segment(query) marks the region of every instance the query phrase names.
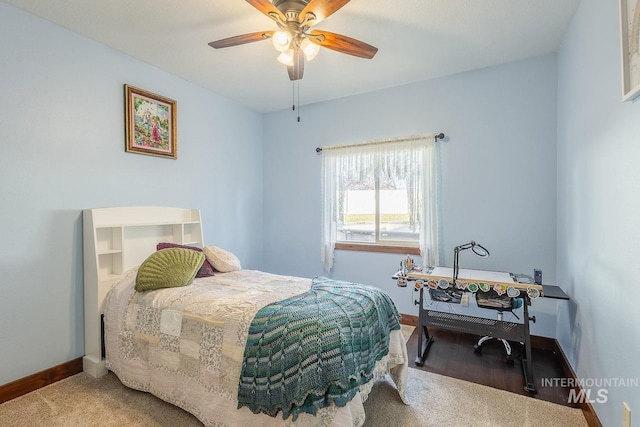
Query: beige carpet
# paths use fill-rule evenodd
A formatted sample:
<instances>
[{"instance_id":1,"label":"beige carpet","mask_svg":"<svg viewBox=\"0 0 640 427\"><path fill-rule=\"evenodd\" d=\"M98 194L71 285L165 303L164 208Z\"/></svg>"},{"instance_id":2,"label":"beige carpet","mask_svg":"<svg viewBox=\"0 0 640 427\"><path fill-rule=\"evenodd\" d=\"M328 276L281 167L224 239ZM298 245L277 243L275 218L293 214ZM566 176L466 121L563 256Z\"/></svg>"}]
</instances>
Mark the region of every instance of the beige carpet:
<instances>
[{"instance_id":1,"label":"beige carpet","mask_svg":"<svg viewBox=\"0 0 640 427\"><path fill-rule=\"evenodd\" d=\"M577 427L588 426L580 410L567 407L468 382L414 369L409 370L408 396L412 403L409 407L402 403L393 384L390 379L380 381L374 388L365 405L367 416L365 427L414 426L472 426L476 427L513 426ZM0 405L0 426L45 426L49 427L86 426L203 426L196 418L176 407L161 401L150 394L128 389L121 384L112 372L98 380L81 373ZM403 333L411 335L411 329L403 328Z\"/></svg>"},{"instance_id":2,"label":"beige carpet","mask_svg":"<svg viewBox=\"0 0 640 427\"><path fill-rule=\"evenodd\" d=\"M410 368L408 396L411 402L411 406L406 406L400 401L390 380L386 380L375 386L365 405L367 417L364 427L392 426L415 427L471 426L476 427L541 427L587 427L588 425L580 409L571 408L540 400L472 383Z\"/></svg>"}]
</instances>

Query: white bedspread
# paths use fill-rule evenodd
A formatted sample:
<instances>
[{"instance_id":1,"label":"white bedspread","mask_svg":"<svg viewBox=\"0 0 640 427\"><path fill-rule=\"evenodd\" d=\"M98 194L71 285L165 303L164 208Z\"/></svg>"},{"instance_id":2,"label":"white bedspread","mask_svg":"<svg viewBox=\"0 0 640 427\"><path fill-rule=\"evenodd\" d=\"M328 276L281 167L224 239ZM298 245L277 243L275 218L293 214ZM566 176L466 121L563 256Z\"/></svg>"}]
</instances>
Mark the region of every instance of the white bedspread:
<instances>
[{"instance_id":1,"label":"white bedspread","mask_svg":"<svg viewBox=\"0 0 640 427\"><path fill-rule=\"evenodd\" d=\"M245 407L237 409L238 383L249 326L256 312L265 305L307 291L311 285L310 279L276 275L252 270L244 270L196 279L190 286L139 293L134 291L137 269L132 269L111 290L106 302L105 313L106 365L128 387L149 392L193 414L207 426L345 426L362 426L365 418L363 405L375 380L390 373L395 382L402 400L406 403L405 391L408 372L408 360L404 338L400 330L392 331L389 354L377 363L374 380L363 386L347 406L339 408L334 406L320 410L316 416L301 414L294 423L291 419L283 420L281 415L274 418L264 414L254 414Z\"/></svg>"}]
</instances>

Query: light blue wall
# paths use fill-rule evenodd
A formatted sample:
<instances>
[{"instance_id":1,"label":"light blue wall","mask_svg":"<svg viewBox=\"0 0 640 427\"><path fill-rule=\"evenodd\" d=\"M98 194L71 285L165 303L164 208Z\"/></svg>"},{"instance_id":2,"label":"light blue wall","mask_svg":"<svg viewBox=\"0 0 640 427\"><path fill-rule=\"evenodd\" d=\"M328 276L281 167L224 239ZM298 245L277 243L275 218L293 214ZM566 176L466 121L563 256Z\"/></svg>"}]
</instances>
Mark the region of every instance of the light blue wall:
<instances>
[{"instance_id":1,"label":"light blue wall","mask_svg":"<svg viewBox=\"0 0 640 427\"><path fill-rule=\"evenodd\" d=\"M320 173L321 155L316 154L314 147L423 133L444 132L448 138L440 143L442 196L441 239L444 265L452 266L453 247L474 239L490 249L491 257L482 259L465 252L461 256L462 267L502 270L532 274L534 268L542 268L546 284L555 282L556 204L556 126L557 66L555 54L529 60L302 107L300 123L291 110L264 115L264 214L265 268L270 271L308 277L325 274L320 261ZM391 278L403 256L345 251L337 251L333 277L374 285L387 291L403 314L417 315L412 288L398 288ZM535 301L532 311L539 321L531 327L534 334L555 337L557 302ZM300 86L302 99L305 85L303 80ZM487 312L487 316L495 317L495 312Z\"/></svg>"},{"instance_id":2,"label":"light blue wall","mask_svg":"<svg viewBox=\"0 0 640 427\"><path fill-rule=\"evenodd\" d=\"M621 103L618 2L583 0L558 54L303 107L299 124L291 110L259 115L192 84L4 4L0 3L0 212L3 243L0 247L0 385L83 355L82 248L81 209L120 205L189 206L203 210L205 242L224 246L239 254L245 267L306 277L325 274L319 260L320 158L314 147L419 133L446 132L447 140L440 142L442 191L441 240L443 263L451 266L453 246L474 239L491 250L491 258L481 259L463 253L462 266L531 273L533 267L543 268L545 283L558 283L572 296L571 304L537 300L531 310L538 318L532 333L557 338L579 378L640 378L636 360L640 348L633 291L639 278L640 194L638 103ZM128 83L178 100L179 160L174 160L124 153L123 84ZM338 251L333 277L372 284L388 291L403 314L416 314L413 291L396 287L390 277L402 256ZM609 388L607 403L593 403L604 425L621 425L621 401L625 400L636 412L640 405L637 389Z\"/></svg>"},{"instance_id":3,"label":"light blue wall","mask_svg":"<svg viewBox=\"0 0 640 427\"><path fill-rule=\"evenodd\" d=\"M578 377L586 379L640 379L638 356L640 352L640 335L637 294L640 275L640 128L640 103L621 102L621 72L619 10L617 1L583 0L575 16L559 53L558 130L558 212L557 277L571 295L573 302L558 320L559 340ZM608 394L607 403L593 402L603 426L622 426L622 402L626 401L634 413L640 411L640 394L637 387L606 387ZM594 387L591 394L594 400L598 388Z\"/></svg>"},{"instance_id":4,"label":"light blue wall","mask_svg":"<svg viewBox=\"0 0 640 427\"><path fill-rule=\"evenodd\" d=\"M262 116L192 84L0 2L0 222L2 241L0 250L0 385L84 355L83 321L82 232L81 209L125 205L150 205L201 208L206 243L220 245L237 253L247 268L262 268ZM172 160L124 152L124 83L133 85L177 100L179 159Z\"/></svg>"}]
</instances>

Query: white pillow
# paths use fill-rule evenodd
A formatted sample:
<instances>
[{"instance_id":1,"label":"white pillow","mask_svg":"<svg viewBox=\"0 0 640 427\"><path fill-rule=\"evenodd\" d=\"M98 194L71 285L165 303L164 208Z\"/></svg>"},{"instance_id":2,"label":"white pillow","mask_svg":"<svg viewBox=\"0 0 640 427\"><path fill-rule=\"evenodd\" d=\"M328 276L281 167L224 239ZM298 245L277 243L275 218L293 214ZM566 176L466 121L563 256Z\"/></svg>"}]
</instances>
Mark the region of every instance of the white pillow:
<instances>
[{"instance_id":1,"label":"white pillow","mask_svg":"<svg viewBox=\"0 0 640 427\"><path fill-rule=\"evenodd\" d=\"M241 269L241 264L239 259L232 253L215 246L208 246L203 248L203 251L210 264L219 272L229 272L239 270Z\"/></svg>"}]
</instances>

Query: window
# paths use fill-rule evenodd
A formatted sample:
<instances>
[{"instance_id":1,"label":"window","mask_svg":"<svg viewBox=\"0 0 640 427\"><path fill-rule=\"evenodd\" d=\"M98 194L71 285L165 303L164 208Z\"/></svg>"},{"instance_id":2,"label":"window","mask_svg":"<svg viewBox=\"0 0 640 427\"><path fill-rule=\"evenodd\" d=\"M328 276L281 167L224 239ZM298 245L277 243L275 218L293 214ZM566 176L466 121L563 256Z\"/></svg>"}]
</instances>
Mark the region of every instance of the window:
<instances>
[{"instance_id":1,"label":"window","mask_svg":"<svg viewBox=\"0 0 640 427\"><path fill-rule=\"evenodd\" d=\"M375 161L372 168L366 168L340 171L341 184L338 189L337 212L337 242L381 243L400 244L417 247L419 242L419 226L415 217L410 216L410 211L406 170L395 165L383 169L379 163Z\"/></svg>"},{"instance_id":2,"label":"window","mask_svg":"<svg viewBox=\"0 0 640 427\"><path fill-rule=\"evenodd\" d=\"M322 169L323 201L322 260L328 272L333 264L333 253L335 248L368 249L404 253L415 247L415 252L431 258L437 255L437 240L435 146L435 137L413 137L392 141L378 141L348 146L324 147ZM436 261L432 259L428 262L433 265Z\"/></svg>"}]
</instances>

